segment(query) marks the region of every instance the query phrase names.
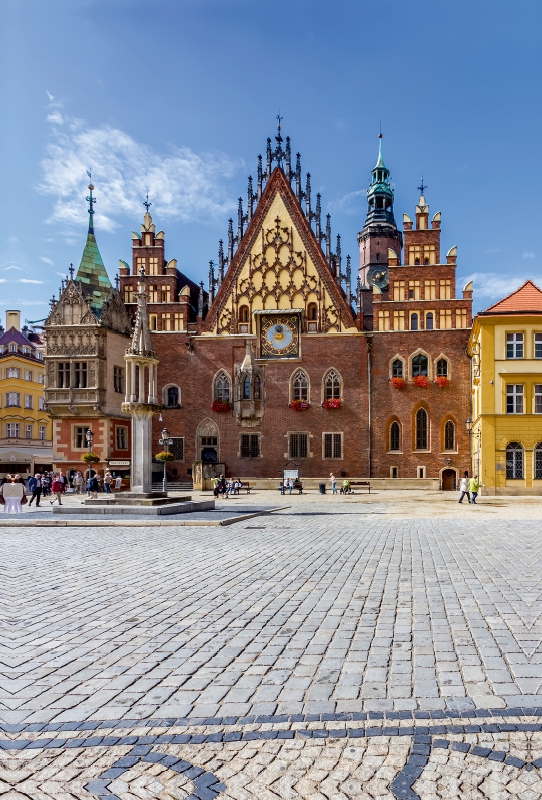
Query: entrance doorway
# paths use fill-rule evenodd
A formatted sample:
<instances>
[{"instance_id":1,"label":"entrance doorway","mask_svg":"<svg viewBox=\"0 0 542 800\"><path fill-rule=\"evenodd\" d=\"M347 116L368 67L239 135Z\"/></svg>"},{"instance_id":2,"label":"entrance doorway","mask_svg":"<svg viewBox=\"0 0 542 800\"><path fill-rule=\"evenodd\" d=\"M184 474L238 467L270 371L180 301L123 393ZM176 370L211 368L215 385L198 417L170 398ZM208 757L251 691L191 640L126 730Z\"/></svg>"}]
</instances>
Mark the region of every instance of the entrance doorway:
<instances>
[{"instance_id":1,"label":"entrance doorway","mask_svg":"<svg viewBox=\"0 0 542 800\"><path fill-rule=\"evenodd\" d=\"M442 471L441 481L442 491L456 491L456 471L453 469L446 469Z\"/></svg>"}]
</instances>

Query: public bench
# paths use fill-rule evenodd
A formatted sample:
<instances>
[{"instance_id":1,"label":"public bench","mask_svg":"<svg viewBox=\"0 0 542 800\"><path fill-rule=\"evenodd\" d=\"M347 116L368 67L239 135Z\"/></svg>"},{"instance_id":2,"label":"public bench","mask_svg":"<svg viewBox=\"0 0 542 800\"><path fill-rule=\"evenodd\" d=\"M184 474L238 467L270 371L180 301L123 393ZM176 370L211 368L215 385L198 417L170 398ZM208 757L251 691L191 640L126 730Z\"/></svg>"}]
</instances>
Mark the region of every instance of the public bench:
<instances>
[{"instance_id":1,"label":"public bench","mask_svg":"<svg viewBox=\"0 0 542 800\"><path fill-rule=\"evenodd\" d=\"M238 485L234 487L233 494L240 494L240 489L245 489L248 496L248 493L249 495L251 490L250 488L250 484L251 483L242 481L237 484Z\"/></svg>"},{"instance_id":2,"label":"public bench","mask_svg":"<svg viewBox=\"0 0 542 800\"><path fill-rule=\"evenodd\" d=\"M292 489L297 489L299 494L303 494L303 486L302 482L298 479L294 479L293 485ZM278 487L282 494L290 493L289 492L289 487L285 487L282 484Z\"/></svg>"},{"instance_id":3,"label":"public bench","mask_svg":"<svg viewBox=\"0 0 542 800\"><path fill-rule=\"evenodd\" d=\"M370 482L368 481L350 481L350 491L351 493L353 487L358 487L367 488L369 495L370 493ZM343 489L341 486L341 493L346 493Z\"/></svg>"}]
</instances>

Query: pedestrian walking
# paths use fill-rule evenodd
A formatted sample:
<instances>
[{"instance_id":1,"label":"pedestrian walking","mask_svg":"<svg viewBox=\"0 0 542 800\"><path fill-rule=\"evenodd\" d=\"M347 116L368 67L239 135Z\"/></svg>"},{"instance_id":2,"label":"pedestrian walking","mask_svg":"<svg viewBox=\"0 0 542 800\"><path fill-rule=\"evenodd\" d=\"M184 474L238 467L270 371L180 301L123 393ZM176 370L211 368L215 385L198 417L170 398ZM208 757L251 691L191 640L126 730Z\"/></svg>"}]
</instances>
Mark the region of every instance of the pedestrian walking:
<instances>
[{"instance_id":1,"label":"pedestrian walking","mask_svg":"<svg viewBox=\"0 0 542 800\"><path fill-rule=\"evenodd\" d=\"M64 483L61 479L61 475L59 472L55 477L52 483L51 491L54 496L50 501L50 504L53 505L56 499L58 501L58 505L62 505L61 497L64 492Z\"/></svg>"},{"instance_id":2,"label":"pedestrian walking","mask_svg":"<svg viewBox=\"0 0 542 800\"><path fill-rule=\"evenodd\" d=\"M99 483L96 474L92 474L94 475L90 475L86 485L86 489L88 494L91 499L97 499L97 494L99 490Z\"/></svg>"},{"instance_id":3,"label":"pedestrian walking","mask_svg":"<svg viewBox=\"0 0 542 800\"><path fill-rule=\"evenodd\" d=\"M460 482L460 490L461 494L458 502L462 503L465 494L469 503L470 503L469 485L468 475L468 471L465 471L464 475Z\"/></svg>"},{"instance_id":4,"label":"pedestrian walking","mask_svg":"<svg viewBox=\"0 0 542 800\"><path fill-rule=\"evenodd\" d=\"M330 477L332 490L332 494L337 494L337 485L336 478L333 473L330 473Z\"/></svg>"},{"instance_id":5,"label":"pedestrian walking","mask_svg":"<svg viewBox=\"0 0 542 800\"><path fill-rule=\"evenodd\" d=\"M84 480L82 475L80 471L77 471L74 477L73 481L74 487L76 494L83 494L84 488Z\"/></svg>"},{"instance_id":6,"label":"pedestrian walking","mask_svg":"<svg viewBox=\"0 0 542 800\"><path fill-rule=\"evenodd\" d=\"M104 477L104 484L105 492L107 493L111 493L111 484L114 480L109 469L106 469Z\"/></svg>"},{"instance_id":7,"label":"pedestrian walking","mask_svg":"<svg viewBox=\"0 0 542 800\"><path fill-rule=\"evenodd\" d=\"M32 493L32 496L28 504L30 507L35 499L36 501L35 507L40 507L40 502L42 491L42 484L41 479L42 477L40 473L36 473L35 476L30 478L28 483L29 488Z\"/></svg>"},{"instance_id":8,"label":"pedestrian walking","mask_svg":"<svg viewBox=\"0 0 542 800\"><path fill-rule=\"evenodd\" d=\"M468 489L470 493L470 500L471 504L476 504L476 498L479 492L480 485L478 481L478 476L476 475L469 479L468 484Z\"/></svg>"}]
</instances>

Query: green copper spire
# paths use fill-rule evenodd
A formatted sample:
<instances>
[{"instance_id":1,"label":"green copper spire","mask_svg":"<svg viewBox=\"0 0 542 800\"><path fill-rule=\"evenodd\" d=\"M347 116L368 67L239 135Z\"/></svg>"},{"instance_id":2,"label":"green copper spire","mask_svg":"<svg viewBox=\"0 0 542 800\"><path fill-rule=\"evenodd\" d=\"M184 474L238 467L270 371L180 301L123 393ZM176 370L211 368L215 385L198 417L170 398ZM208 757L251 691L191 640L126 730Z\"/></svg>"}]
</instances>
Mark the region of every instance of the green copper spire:
<instances>
[{"instance_id":1,"label":"green copper spire","mask_svg":"<svg viewBox=\"0 0 542 800\"><path fill-rule=\"evenodd\" d=\"M86 243L77 273L76 280L80 282L84 294L92 297L91 305L94 312L100 317L102 308L112 286L106 270L95 238L93 220L95 199L92 195L93 185L89 184L90 195L86 198L89 203L89 226Z\"/></svg>"},{"instance_id":2,"label":"green copper spire","mask_svg":"<svg viewBox=\"0 0 542 800\"><path fill-rule=\"evenodd\" d=\"M383 160L382 151L382 142L383 136L380 132L379 137L379 151L377 163L376 162L375 168L385 168L385 165Z\"/></svg>"}]
</instances>

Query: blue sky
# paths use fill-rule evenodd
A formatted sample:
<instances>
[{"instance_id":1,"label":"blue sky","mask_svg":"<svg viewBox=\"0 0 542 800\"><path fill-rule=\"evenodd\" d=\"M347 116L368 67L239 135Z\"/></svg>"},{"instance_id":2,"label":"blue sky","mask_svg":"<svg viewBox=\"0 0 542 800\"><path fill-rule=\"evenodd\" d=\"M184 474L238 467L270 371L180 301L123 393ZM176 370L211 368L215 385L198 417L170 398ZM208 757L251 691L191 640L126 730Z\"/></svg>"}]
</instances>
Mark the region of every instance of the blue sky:
<instances>
[{"instance_id":1,"label":"blue sky","mask_svg":"<svg viewBox=\"0 0 542 800\"><path fill-rule=\"evenodd\" d=\"M209 259L216 258L218 238L226 238L228 216L234 216L238 195L245 196L247 175L256 173L257 154L264 152L266 137L274 134L278 110L284 116L283 133L291 135L293 151L301 151L303 172L311 171L314 196L320 190L324 209L332 214L332 235L341 234L343 252L357 261L357 236L365 216L365 191L376 157L379 120L384 134L384 154L394 182L396 218L413 213L422 172L431 213L442 211L443 247L458 246L458 286L474 276L476 309L485 307L529 277L542 284L540 235L542 167L540 158L542 6L531 0L456 0L452 3L346 0L273 0L19 0L3 0L0 10L3 124L0 128L1 203L0 252L0 308L20 307L28 320L42 318L70 263L79 264L86 234L86 168L92 168L97 199L95 227L99 246L112 279L120 258L130 261L131 231L140 225L147 184L155 223L166 232L166 254L194 279L206 279Z\"/></svg>"}]
</instances>

